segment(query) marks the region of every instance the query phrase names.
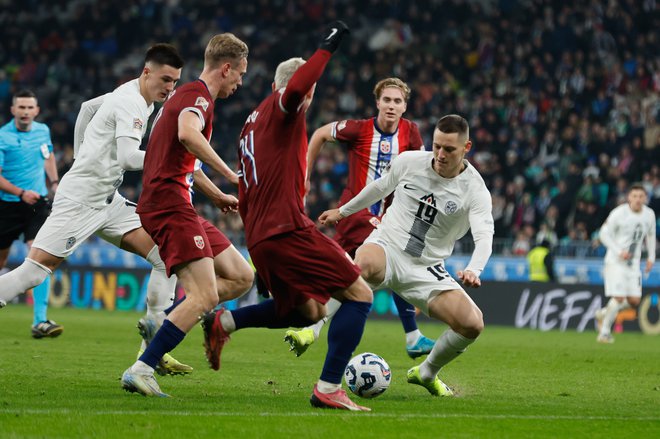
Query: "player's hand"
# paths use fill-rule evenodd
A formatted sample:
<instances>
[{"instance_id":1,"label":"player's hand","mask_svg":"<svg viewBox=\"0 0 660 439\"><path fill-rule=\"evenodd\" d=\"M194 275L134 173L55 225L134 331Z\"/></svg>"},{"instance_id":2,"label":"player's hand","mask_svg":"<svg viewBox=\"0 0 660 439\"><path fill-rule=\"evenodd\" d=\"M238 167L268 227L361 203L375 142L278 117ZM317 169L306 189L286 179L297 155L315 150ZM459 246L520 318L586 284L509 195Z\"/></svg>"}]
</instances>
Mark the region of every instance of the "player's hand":
<instances>
[{"instance_id":1,"label":"player's hand","mask_svg":"<svg viewBox=\"0 0 660 439\"><path fill-rule=\"evenodd\" d=\"M654 264L654 262L647 259L645 269L645 273L649 273L651 270Z\"/></svg>"},{"instance_id":2,"label":"player's hand","mask_svg":"<svg viewBox=\"0 0 660 439\"><path fill-rule=\"evenodd\" d=\"M320 215L318 219L322 225L334 225L342 219L344 218L340 213L338 208L335 209L327 210Z\"/></svg>"},{"instance_id":3,"label":"player's hand","mask_svg":"<svg viewBox=\"0 0 660 439\"><path fill-rule=\"evenodd\" d=\"M41 199L41 195L38 193L34 191L30 190L25 190L22 194L20 198L22 201L29 205L33 205L38 201Z\"/></svg>"},{"instance_id":4,"label":"player's hand","mask_svg":"<svg viewBox=\"0 0 660 439\"><path fill-rule=\"evenodd\" d=\"M620 255L621 259L626 261L630 259L632 255L631 254L631 253L625 250L623 251L622 251Z\"/></svg>"},{"instance_id":5,"label":"player's hand","mask_svg":"<svg viewBox=\"0 0 660 439\"><path fill-rule=\"evenodd\" d=\"M222 193L219 197L217 197L214 201L215 206L217 207L224 213L236 212L238 209L238 199L234 196Z\"/></svg>"},{"instance_id":6,"label":"player's hand","mask_svg":"<svg viewBox=\"0 0 660 439\"><path fill-rule=\"evenodd\" d=\"M481 281L478 275L470 270L465 270L461 271L458 271L457 274L459 278L465 286L476 288L481 287Z\"/></svg>"},{"instance_id":7,"label":"player's hand","mask_svg":"<svg viewBox=\"0 0 660 439\"><path fill-rule=\"evenodd\" d=\"M334 21L326 28L323 34L322 39L318 48L327 50L332 53L336 51L343 38L350 33L348 26L342 21Z\"/></svg>"}]
</instances>

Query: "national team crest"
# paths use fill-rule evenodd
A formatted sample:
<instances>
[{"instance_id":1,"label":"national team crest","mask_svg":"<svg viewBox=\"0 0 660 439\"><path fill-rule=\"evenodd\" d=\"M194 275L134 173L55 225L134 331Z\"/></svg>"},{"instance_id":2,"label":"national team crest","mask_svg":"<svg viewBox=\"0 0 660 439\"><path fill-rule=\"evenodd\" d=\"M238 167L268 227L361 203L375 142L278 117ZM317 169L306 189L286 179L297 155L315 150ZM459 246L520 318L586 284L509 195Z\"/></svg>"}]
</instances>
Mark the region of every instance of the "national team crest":
<instances>
[{"instance_id":1,"label":"national team crest","mask_svg":"<svg viewBox=\"0 0 660 439\"><path fill-rule=\"evenodd\" d=\"M199 235L193 237L196 245L199 249L203 249L205 247L205 243L203 237Z\"/></svg>"},{"instance_id":2,"label":"national team crest","mask_svg":"<svg viewBox=\"0 0 660 439\"><path fill-rule=\"evenodd\" d=\"M456 203L453 201L447 201L445 205L445 214L449 215L454 213L456 212L458 208L457 203Z\"/></svg>"},{"instance_id":3,"label":"national team crest","mask_svg":"<svg viewBox=\"0 0 660 439\"><path fill-rule=\"evenodd\" d=\"M195 102L195 106L199 106L203 108L204 111L206 111L209 105L208 101L205 98L201 97L197 97L196 101Z\"/></svg>"},{"instance_id":4,"label":"national team crest","mask_svg":"<svg viewBox=\"0 0 660 439\"><path fill-rule=\"evenodd\" d=\"M380 151L384 154L389 154L391 150L391 143L386 139L382 139L380 143Z\"/></svg>"},{"instance_id":5,"label":"national team crest","mask_svg":"<svg viewBox=\"0 0 660 439\"><path fill-rule=\"evenodd\" d=\"M374 227L376 227L380 224L380 220L376 217L373 217L369 219L370 224Z\"/></svg>"}]
</instances>

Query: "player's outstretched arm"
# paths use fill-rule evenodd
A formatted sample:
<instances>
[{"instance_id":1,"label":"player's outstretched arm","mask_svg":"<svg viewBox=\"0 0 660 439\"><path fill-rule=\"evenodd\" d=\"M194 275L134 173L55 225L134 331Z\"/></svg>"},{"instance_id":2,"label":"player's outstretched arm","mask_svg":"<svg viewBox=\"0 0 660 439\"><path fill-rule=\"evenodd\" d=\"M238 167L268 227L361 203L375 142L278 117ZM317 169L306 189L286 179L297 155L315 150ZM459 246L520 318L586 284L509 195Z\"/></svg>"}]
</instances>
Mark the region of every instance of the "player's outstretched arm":
<instances>
[{"instance_id":1,"label":"player's outstretched arm","mask_svg":"<svg viewBox=\"0 0 660 439\"><path fill-rule=\"evenodd\" d=\"M178 117L178 138L182 145L191 153L196 156L199 160L208 165L225 177L232 183L238 185L238 175L233 171L226 164L213 149L202 133L202 124L197 114L190 111L185 111Z\"/></svg>"},{"instance_id":2,"label":"player's outstretched arm","mask_svg":"<svg viewBox=\"0 0 660 439\"><path fill-rule=\"evenodd\" d=\"M332 122L319 128L314 132L309 141L307 157L307 172L305 184L305 193L307 194L310 189L310 184L311 176L315 162L326 142L333 140L332 133Z\"/></svg>"},{"instance_id":3,"label":"player's outstretched arm","mask_svg":"<svg viewBox=\"0 0 660 439\"><path fill-rule=\"evenodd\" d=\"M294 113L298 110L306 95L320 78L332 54L339 46L344 37L350 33L347 25L339 20L330 24L323 33L319 48L309 59L309 60L296 71L289 81L281 98L281 104L287 113Z\"/></svg>"},{"instance_id":4,"label":"player's outstretched arm","mask_svg":"<svg viewBox=\"0 0 660 439\"><path fill-rule=\"evenodd\" d=\"M328 210L322 213L319 217L319 222L324 225L334 225L345 217L340 213L338 208L334 209Z\"/></svg>"}]
</instances>

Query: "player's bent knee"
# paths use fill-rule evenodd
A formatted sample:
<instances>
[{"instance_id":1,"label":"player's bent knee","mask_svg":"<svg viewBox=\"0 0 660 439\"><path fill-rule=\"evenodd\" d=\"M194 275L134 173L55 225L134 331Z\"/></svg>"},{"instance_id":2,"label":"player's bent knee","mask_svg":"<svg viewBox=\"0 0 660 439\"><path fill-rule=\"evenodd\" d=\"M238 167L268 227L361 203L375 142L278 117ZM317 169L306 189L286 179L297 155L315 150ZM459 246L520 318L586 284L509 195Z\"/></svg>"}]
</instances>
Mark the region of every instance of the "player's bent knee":
<instances>
[{"instance_id":1,"label":"player's bent knee","mask_svg":"<svg viewBox=\"0 0 660 439\"><path fill-rule=\"evenodd\" d=\"M336 299L340 300L344 299L347 300L372 303L373 301L373 292L369 286L363 278L359 277L350 287L334 295Z\"/></svg>"},{"instance_id":2,"label":"player's bent knee","mask_svg":"<svg viewBox=\"0 0 660 439\"><path fill-rule=\"evenodd\" d=\"M253 284L254 280L254 273L250 267L248 266L246 270L241 270L238 276L237 283L237 289L240 290L241 294L245 293L245 292L249 291Z\"/></svg>"}]
</instances>

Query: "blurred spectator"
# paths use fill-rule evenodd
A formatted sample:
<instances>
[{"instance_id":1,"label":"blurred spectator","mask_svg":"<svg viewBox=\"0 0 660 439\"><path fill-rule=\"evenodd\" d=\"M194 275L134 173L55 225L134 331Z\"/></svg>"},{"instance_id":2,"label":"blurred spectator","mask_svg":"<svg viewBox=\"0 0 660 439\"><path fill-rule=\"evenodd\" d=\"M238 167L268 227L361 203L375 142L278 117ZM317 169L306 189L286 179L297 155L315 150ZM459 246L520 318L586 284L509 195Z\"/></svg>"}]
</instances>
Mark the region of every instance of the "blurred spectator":
<instances>
[{"instance_id":1,"label":"blurred spectator","mask_svg":"<svg viewBox=\"0 0 660 439\"><path fill-rule=\"evenodd\" d=\"M126 0L119 9L111 2L89 0L39 2L39 13L34 13L34 2L4 2L0 15L0 115L8 115L8 96L21 85L35 89L45 110L40 118L50 126L60 173L70 168L73 125L81 102L115 88L141 61L139 54L156 41L167 41L177 45L185 59L200 59L208 35L231 30L250 45L251 55L243 89L216 110L213 145L228 163L236 163L236 140L247 114L269 91L276 62L292 56L309 56L308 30L340 17L352 25L351 48L333 60L308 117L309 133L327 122L375 112L371 91L378 77L398 76L413 86L407 116L419 124L427 149L440 107L465 115L472 127L473 149L471 158L492 190L497 238L513 242L522 228L532 228L534 237L543 223L561 238L568 236L570 219L593 210L601 217L622 201L630 183L644 180L645 187L654 189L648 203L659 215L660 193L657 166L660 161L660 55L657 49L660 24L660 2L621 0L567 3L548 0L505 2L493 0L415 1L334 0L271 2L224 2L220 7L206 0L172 1ZM338 148L319 158L306 207L312 219L338 199L346 177L346 155ZM123 192L133 198L140 192L140 176L127 174ZM201 66L189 65L184 68L182 83L194 77ZM223 191L236 192L224 179L215 178ZM577 197L590 204L576 212ZM595 228L584 219L585 231ZM215 218L214 208L204 210Z\"/></svg>"}]
</instances>

